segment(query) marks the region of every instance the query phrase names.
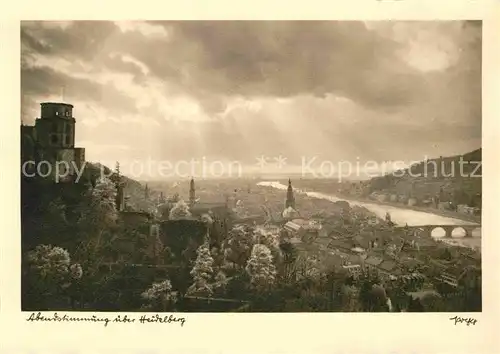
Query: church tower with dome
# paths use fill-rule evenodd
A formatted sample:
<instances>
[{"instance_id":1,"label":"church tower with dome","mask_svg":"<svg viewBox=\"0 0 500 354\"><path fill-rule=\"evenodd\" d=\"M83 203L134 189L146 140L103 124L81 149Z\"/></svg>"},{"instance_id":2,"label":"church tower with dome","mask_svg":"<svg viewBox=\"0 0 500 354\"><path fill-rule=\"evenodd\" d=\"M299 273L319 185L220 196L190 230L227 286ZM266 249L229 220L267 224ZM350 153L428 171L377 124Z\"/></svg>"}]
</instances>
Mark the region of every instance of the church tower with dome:
<instances>
[{"instance_id":1,"label":"church tower with dome","mask_svg":"<svg viewBox=\"0 0 500 354\"><path fill-rule=\"evenodd\" d=\"M295 200L291 181L289 178L288 184L286 201L285 202L285 209L287 209L291 207L293 209L295 209Z\"/></svg>"}]
</instances>

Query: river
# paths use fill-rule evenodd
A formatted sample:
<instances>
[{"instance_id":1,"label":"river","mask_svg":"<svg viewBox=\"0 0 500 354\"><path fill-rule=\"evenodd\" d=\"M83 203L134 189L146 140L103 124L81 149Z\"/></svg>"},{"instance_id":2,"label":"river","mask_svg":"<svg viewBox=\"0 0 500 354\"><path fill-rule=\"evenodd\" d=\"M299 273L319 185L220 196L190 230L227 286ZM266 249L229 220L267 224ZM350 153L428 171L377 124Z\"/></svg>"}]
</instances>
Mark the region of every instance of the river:
<instances>
[{"instance_id":1,"label":"river","mask_svg":"<svg viewBox=\"0 0 500 354\"><path fill-rule=\"evenodd\" d=\"M372 212L381 218L385 218L387 212L391 215L391 219L395 224L403 226L407 223L409 226L430 225L471 225L475 223L425 212L385 205L380 204L363 202L336 197L332 195L311 191L304 191L294 187L294 193L304 194L310 197L327 200L334 202L343 200L348 202L351 205L355 205L364 207ZM461 234L454 234L457 238L442 240L448 243L464 247L481 248L481 234L475 231L472 238L463 238ZM276 181L263 181L256 184L259 186L276 188L282 190L286 190L288 186ZM439 233L439 228L432 236L438 238L443 236L443 233ZM456 230L458 232L464 230Z\"/></svg>"}]
</instances>

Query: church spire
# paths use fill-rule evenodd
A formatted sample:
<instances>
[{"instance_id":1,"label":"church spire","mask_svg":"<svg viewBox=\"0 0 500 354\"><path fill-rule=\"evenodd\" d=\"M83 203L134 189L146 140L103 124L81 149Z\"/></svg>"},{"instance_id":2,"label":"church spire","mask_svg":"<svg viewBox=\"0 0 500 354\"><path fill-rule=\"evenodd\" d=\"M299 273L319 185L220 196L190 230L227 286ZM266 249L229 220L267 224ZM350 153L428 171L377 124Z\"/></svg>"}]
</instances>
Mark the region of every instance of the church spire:
<instances>
[{"instance_id":1,"label":"church spire","mask_svg":"<svg viewBox=\"0 0 500 354\"><path fill-rule=\"evenodd\" d=\"M285 209L289 208L290 207L294 209L295 209L295 200L293 192L292 183L291 185L291 180L290 178L288 182L287 195L285 205Z\"/></svg>"},{"instance_id":2,"label":"church spire","mask_svg":"<svg viewBox=\"0 0 500 354\"><path fill-rule=\"evenodd\" d=\"M195 185L194 180L192 177L190 183L189 198L189 202L191 207L194 206L196 198L195 195Z\"/></svg>"}]
</instances>

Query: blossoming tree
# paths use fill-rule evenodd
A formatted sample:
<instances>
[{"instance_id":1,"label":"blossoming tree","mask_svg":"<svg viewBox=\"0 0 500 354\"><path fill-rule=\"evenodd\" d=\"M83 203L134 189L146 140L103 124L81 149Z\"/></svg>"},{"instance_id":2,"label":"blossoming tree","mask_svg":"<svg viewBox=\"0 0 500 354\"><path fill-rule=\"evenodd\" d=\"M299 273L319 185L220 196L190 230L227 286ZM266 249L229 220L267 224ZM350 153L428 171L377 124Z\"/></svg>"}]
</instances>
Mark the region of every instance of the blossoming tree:
<instances>
[{"instance_id":1,"label":"blossoming tree","mask_svg":"<svg viewBox=\"0 0 500 354\"><path fill-rule=\"evenodd\" d=\"M145 307L150 310L155 311L167 311L173 308L173 307L177 301L177 292L173 291L171 283L169 279L160 282L156 282L151 285L151 287L144 291L141 296L146 302Z\"/></svg>"},{"instance_id":2,"label":"blossoming tree","mask_svg":"<svg viewBox=\"0 0 500 354\"><path fill-rule=\"evenodd\" d=\"M182 200L177 201L170 211L169 218L172 220L176 220L187 219L191 217L191 214L189 210L189 206Z\"/></svg>"},{"instance_id":3,"label":"blossoming tree","mask_svg":"<svg viewBox=\"0 0 500 354\"><path fill-rule=\"evenodd\" d=\"M68 290L71 286L81 278L83 274L83 270L81 265L77 263L72 264L70 256L68 251L60 247L42 244L27 253L25 261L27 266L24 276L29 288L33 291L33 296L39 297L41 302L66 296L71 296Z\"/></svg>"},{"instance_id":4,"label":"blossoming tree","mask_svg":"<svg viewBox=\"0 0 500 354\"><path fill-rule=\"evenodd\" d=\"M252 288L259 290L267 290L275 283L276 277L276 269L273 263L273 258L271 252L268 247L262 244L255 244L252 249L251 255L247 263L246 271L250 277Z\"/></svg>"},{"instance_id":5,"label":"blossoming tree","mask_svg":"<svg viewBox=\"0 0 500 354\"><path fill-rule=\"evenodd\" d=\"M187 295L207 296L211 296L213 294L213 290L209 283L213 276L213 263L214 261L210 253L209 245L205 243L198 248L197 253L197 257L194 264L193 268L190 273L194 280L193 284L189 287L187 291Z\"/></svg>"}]
</instances>

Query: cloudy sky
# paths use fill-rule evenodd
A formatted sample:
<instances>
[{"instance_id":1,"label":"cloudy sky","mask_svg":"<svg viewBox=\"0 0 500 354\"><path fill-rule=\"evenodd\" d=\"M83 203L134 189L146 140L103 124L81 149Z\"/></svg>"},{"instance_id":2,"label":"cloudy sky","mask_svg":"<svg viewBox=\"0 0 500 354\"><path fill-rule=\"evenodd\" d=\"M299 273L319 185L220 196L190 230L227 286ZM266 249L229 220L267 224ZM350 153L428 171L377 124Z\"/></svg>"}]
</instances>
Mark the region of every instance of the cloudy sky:
<instances>
[{"instance_id":1,"label":"cloudy sky","mask_svg":"<svg viewBox=\"0 0 500 354\"><path fill-rule=\"evenodd\" d=\"M31 125L39 114L39 102L63 100L74 105L74 115L77 121L77 145L86 148L87 159L93 161L168 160L172 161L204 157L209 160L238 161L251 167L261 155L271 158L281 155L287 158L288 165L300 165L303 156L333 161L344 160L407 161L466 152L481 147L481 22L347 22L343 21L259 22L222 22L22 22L21 34L22 123Z\"/></svg>"}]
</instances>

